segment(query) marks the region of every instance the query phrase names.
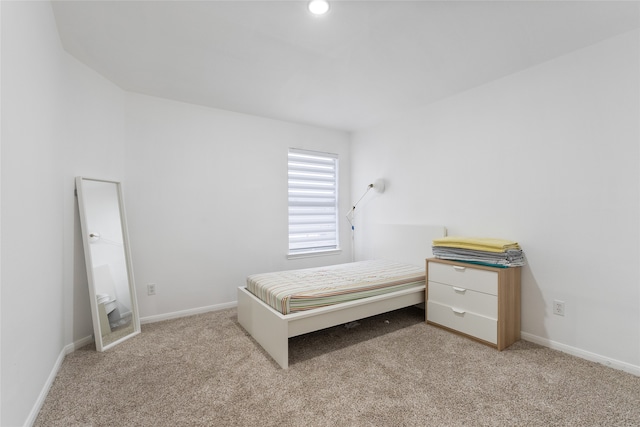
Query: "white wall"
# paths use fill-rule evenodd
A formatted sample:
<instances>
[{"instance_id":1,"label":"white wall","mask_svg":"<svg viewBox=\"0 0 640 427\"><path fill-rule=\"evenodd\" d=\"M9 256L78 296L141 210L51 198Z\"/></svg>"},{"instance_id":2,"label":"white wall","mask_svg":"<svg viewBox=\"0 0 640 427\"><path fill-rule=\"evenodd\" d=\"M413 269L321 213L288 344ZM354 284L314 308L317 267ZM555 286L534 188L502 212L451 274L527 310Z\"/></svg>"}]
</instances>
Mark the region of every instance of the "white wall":
<instances>
[{"instance_id":1,"label":"white wall","mask_svg":"<svg viewBox=\"0 0 640 427\"><path fill-rule=\"evenodd\" d=\"M291 147L337 153L340 160L340 185L339 204L346 215L350 201L349 137L347 133L265 119L129 93L127 97L126 133L127 137L125 197L140 315L144 318L236 302L237 288L244 285L247 274L293 268L298 268L350 261L351 251L349 232L344 223L341 230L342 254L287 261L287 149ZM156 283L156 296L148 296L146 290L147 283Z\"/></svg>"},{"instance_id":2,"label":"white wall","mask_svg":"<svg viewBox=\"0 0 640 427\"><path fill-rule=\"evenodd\" d=\"M358 258L368 257L368 230L374 222L446 224L450 235L490 236L518 240L526 253L529 265L523 270L522 297L522 329L528 337L587 355L592 353L640 373L639 181L640 101L639 32L633 31L409 113L354 135L352 156L353 192L380 175L389 180L385 194L369 199L358 217L363 229L355 243ZM566 301L566 315L561 317L551 314L552 300Z\"/></svg>"},{"instance_id":3,"label":"white wall","mask_svg":"<svg viewBox=\"0 0 640 427\"><path fill-rule=\"evenodd\" d=\"M2 2L2 61L1 230L1 341L1 426L22 425L36 417L32 410L42 396L43 388L61 358L65 346L90 335L92 331L87 284L74 195L74 176L83 174L118 179L123 177L124 112L124 95L122 91L66 54L61 48L50 2Z\"/></svg>"}]
</instances>

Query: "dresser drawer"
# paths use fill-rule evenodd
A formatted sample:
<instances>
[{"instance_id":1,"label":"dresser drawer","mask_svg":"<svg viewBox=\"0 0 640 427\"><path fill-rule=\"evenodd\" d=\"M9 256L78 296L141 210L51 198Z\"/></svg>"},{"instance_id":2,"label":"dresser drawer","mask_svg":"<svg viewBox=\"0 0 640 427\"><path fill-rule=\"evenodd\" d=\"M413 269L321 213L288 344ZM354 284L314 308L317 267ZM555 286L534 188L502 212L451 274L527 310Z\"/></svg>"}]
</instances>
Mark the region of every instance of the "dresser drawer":
<instances>
[{"instance_id":1,"label":"dresser drawer","mask_svg":"<svg viewBox=\"0 0 640 427\"><path fill-rule=\"evenodd\" d=\"M473 313L460 310L429 300L427 303L427 321L435 323L477 338L493 344L497 344L497 320Z\"/></svg>"},{"instance_id":2,"label":"dresser drawer","mask_svg":"<svg viewBox=\"0 0 640 427\"><path fill-rule=\"evenodd\" d=\"M428 280L461 288L493 295L497 295L498 287L498 272L485 270L470 267L430 262L428 264Z\"/></svg>"},{"instance_id":3,"label":"dresser drawer","mask_svg":"<svg viewBox=\"0 0 640 427\"><path fill-rule=\"evenodd\" d=\"M469 312L482 315L490 318L497 319L498 309L498 300L497 296L489 294L429 281L428 288L428 300Z\"/></svg>"}]
</instances>

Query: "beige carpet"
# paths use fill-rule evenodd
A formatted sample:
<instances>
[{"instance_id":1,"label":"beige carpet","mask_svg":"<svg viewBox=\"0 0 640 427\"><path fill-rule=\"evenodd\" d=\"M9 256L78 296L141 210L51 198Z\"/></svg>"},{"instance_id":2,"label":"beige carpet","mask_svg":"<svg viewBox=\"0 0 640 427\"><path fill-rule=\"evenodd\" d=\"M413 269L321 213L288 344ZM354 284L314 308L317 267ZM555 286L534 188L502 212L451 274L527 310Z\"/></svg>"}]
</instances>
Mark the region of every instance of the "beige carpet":
<instances>
[{"instance_id":1,"label":"beige carpet","mask_svg":"<svg viewBox=\"0 0 640 427\"><path fill-rule=\"evenodd\" d=\"M502 352L425 324L423 311L413 307L359 321L358 327L339 326L290 340L290 368L282 371L237 323L235 309L144 325L141 334L104 353L96 353L92 344L67 356L36 421L35 426L504 426L640 426L640 377L628 374L523 341Z\"/></svg>"}]
</instances>

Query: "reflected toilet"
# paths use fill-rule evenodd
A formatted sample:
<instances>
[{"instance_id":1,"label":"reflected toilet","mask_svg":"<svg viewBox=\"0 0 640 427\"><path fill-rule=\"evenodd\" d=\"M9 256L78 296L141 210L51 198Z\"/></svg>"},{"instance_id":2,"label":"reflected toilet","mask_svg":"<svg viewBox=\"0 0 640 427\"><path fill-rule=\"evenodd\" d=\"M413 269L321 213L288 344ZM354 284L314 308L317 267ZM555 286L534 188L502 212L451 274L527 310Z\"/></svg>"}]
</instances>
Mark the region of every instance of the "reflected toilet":
<instances>
[{"instance_id":1,"label":"reflected toilet","mask_svg":"<svg viewBox=\"0 0 640 427\"><path fill-rule=\"evenodd\" d=\"M94 278L94 282L96 290L96 297L99 309L100 319L100 323L102 326L103 337L105 333L110 333L117 324L120 319L119 310L116 310L118 306L117 299L117 292L110 265L106 264L93 267Z\"/></svg>"},{"instance_id":2,"label":"reflected toilet","mask_svg":"<svg viewBox=\"0 0 640 427\"><path fill-rule=\"evenodd\" d=\"M116 308L116 299L111 297L109 294L96 294L97 304L98 308L101 333L103 337L111 332L111 328L109 318L109 314L113 312Z\"/></svg>"},{"instance_id":3,"label":"reflected toilet","mask_svg":"<svg viewBox=\"0 0 640 427\"><path fill-rule=\"evenodd\" d=\"M105 309L105 313L108 315L109 314L115 310L117 306L116 303L116 299L107 294L97 294L96 296L98 304L104 304Z\"/></svg>"}]
</instances>

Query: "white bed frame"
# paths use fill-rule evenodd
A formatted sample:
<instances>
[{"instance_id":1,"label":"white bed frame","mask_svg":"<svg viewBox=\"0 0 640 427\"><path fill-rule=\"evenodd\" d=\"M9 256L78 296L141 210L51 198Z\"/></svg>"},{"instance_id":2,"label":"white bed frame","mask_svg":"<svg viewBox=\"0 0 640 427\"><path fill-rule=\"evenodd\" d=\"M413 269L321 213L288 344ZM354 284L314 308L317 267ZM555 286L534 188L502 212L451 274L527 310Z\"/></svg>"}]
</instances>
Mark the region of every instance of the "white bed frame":
<instances>
[{"instance_id":1,"label":"white bed frame","mask_svg":"<svg viewBox=\"0 0 640 427\"><path fill-rule=\"evenodd\" d=\"M288 338L330 327L424 302L425 298L425 286L357 300L301 312L284 315L276 311L253 295L244 287L240 287L238 291L238 321L247 331L283 369L288 368Z\"/></svg>"},{"instance_id":2,"label":"white bed frame","mask_svg":"<svg viewBox=\"0 0 640 427\"><path fill-rule=\"evenodd\" d=\"M244 287L238 288L238 305L237 310L239 323L283 369L288 369L288 338L406 307L422 303L425 299L425 286L385 294L295 313L285 315L278 312L252 294ZM446 235L446 229L440 226L396 225L381 225L377 228L380 238L375 242L385 248L375 252L375 257L391 259L399 252L391 250L393 247L400 248L405 252L410 248L409 252L414 259L394 259L424 266L425 259L431 256L432 239ZM388 244L394 237L399 239L398 246Z\"/></svg>"}]
</instances>

